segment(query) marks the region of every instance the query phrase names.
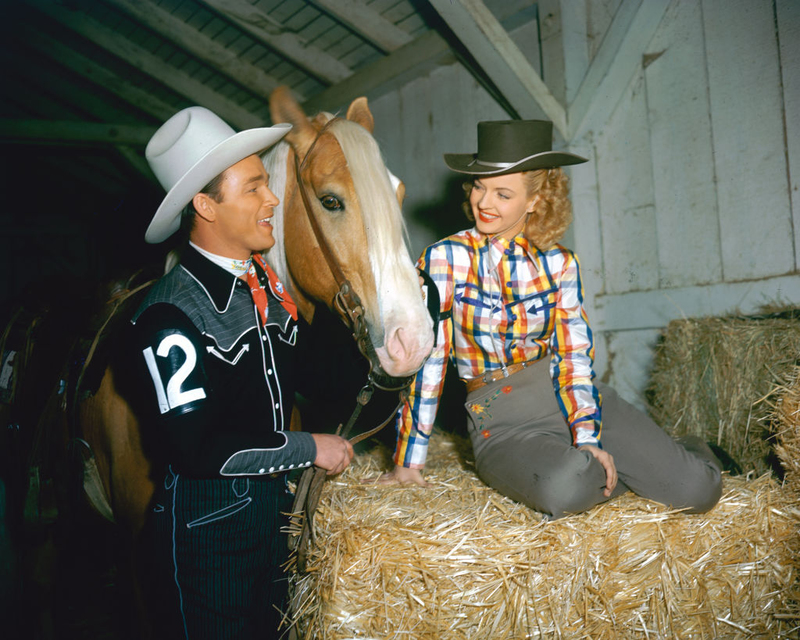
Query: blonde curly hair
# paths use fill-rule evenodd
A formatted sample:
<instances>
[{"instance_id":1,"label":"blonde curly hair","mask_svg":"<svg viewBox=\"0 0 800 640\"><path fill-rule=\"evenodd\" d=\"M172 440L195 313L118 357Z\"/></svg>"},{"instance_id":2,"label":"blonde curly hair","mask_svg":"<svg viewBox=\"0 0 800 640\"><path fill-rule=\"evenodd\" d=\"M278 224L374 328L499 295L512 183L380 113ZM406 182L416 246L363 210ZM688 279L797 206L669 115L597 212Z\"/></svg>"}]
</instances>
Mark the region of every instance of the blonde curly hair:
<instances>
[{"instance_id":1,"label":"blonde curly hair","mask_svg":"<svg viewBox=\"0 0 800 640\"><path fill-rule=\"evenodd\" d=\"M533 210L527 217L523 233L527 241L542 251L548 250L561 239L572 221L572 208L569 196L569 179L560 167L544 169L522 172L523 179L527 187L527 197L539 196ZM462 183L466 198L462 207L468 219L474 223L474 218L469 200L473 186L473 181Z\"/></svg>"}]
</instances>

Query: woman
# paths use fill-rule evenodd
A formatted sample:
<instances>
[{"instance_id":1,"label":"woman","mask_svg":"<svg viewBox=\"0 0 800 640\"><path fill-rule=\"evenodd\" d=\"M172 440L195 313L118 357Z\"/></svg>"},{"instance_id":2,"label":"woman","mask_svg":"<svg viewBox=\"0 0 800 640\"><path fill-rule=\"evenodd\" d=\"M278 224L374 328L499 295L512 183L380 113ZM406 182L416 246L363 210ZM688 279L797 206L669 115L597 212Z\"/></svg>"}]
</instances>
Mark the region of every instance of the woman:
<instances>
[{"instance_id":1,"label":"woman","mask_svg":"<svg viewBox=\"0 0 800 640\"><path fill-rule=\"evenodd\" d=\"M583 292L579 263L572 252L556 243L572 221L567 178L559 167L586 162L581 156L551 150L552 123L544 121L502 121L478 123L478 154L445 154L445 163L453 170L473 177L465 187L468 198L464 209L476 225L426 248L417 265L433 279L440 298L440 320L435 350L415 379L410 398L399 417L395 468L380 481L425 484L422 472L449 356L467 386L468 425L478 476L495 490L552 518L582 511L628 490L672 507L700 513L714 507L721 494L721 465L706 444L693 436L676 443L644 414L621 399L612 389L594 381L592 333L583 306Z\"/></svg>"}]
</instances>

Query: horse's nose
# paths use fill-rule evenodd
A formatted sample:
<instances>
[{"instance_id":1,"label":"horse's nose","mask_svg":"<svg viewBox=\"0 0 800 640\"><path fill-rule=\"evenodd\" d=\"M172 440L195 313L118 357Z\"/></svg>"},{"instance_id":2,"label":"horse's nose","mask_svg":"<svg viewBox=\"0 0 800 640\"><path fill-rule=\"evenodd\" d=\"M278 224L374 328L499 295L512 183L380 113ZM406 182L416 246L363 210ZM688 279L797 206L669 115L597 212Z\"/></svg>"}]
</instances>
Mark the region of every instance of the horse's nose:
<instances>
[{"instance_id":1,"label":"horse's nose","mask_svg":"<svg viewBox=\"0 0 800 640\"><path fill-rule=\"evenodd\" d=\"M395 370L391 373L387 367L383 367L390 375L403 376L412 374L419 369L432 348L432 333L429 340L419 340L419 334L409 331L402 327L397 327L389 332L385 343L385 347L391 363L391 368Z\"/></svg>"}]
</instances>

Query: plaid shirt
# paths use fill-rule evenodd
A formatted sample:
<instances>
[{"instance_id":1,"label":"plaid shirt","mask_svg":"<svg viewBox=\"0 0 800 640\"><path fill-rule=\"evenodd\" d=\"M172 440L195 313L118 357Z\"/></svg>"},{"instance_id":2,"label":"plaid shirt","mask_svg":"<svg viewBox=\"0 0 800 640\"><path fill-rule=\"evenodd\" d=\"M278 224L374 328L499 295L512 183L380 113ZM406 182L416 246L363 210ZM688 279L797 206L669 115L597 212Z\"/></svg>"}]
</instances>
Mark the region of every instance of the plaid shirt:
<instances>
[{"instance_id":1,"label":"plaid shirt","mask_svg":"<svg viewBox=\"0 0 800 640\"><path fill-rule=\"evenodd\" d=\"M398 465L422 469L444 381L448 358L452 359L462 379L474 378L511 364L538 360L550 353L550 371L557 399L576 446L587 444L599 445L601 425L601 398L593 382L593 338L583 306L583 289L578 260L572 252L559 245L543 253L529 244L522 234L510 241L497 237L489 239L474 229L458 233L428 247L418 261L418 266L428 272L437 286L441 302L437 341L432 354L414 380L409 399L398 416L398 441L394 460Z\"/></svg>"}]
</instances>

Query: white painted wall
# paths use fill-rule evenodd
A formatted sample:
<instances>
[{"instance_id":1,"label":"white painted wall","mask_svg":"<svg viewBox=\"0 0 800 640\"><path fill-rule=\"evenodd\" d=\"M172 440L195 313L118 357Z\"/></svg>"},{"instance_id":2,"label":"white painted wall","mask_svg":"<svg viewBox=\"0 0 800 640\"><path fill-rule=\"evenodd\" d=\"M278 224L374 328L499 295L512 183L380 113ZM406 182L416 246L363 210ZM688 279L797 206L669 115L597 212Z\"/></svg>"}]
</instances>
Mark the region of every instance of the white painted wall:
<instances>
[{"instance_id":1,"label":"white painted wall","mask_svg":"<svg viewBox=\"0 0 800 640\"><path fill-rule=\"evenodd\" d=\"M581 258L588 297L588 310L598 338L597 373L640 407L658 332L673 318L756 312L764 303L800 304L800 177L800 1L789 0L539 0L543 62L539 61L535 22L510 34L559 100L570 100L571 128L578 132L568 147L592 160L571 170L575 222L565 241ZM377 134L391 168L406 182L408 193L405 209L413 255L435 240L468 225L460 211L459 178L445 168L442 153L475 151L477 121L509 117L461 66L453 63L372 102Z\"/></svg>"}]
</instances>

